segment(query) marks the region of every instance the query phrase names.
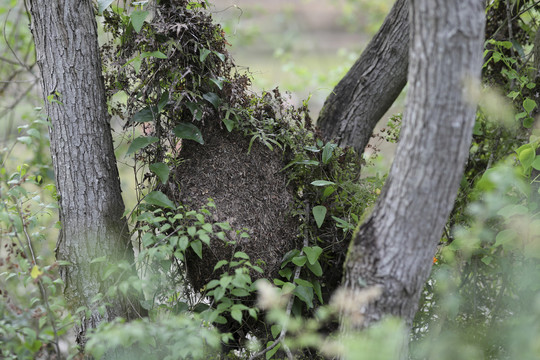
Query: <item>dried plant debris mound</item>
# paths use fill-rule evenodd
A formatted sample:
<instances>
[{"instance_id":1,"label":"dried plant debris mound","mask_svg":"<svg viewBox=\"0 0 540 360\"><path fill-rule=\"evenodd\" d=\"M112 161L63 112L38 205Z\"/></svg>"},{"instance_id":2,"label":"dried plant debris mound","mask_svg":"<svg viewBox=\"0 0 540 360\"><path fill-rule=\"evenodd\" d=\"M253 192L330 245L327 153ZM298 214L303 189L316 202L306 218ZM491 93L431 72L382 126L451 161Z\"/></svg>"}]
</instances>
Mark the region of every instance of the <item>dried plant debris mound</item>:
<instances>
[{"instance_id":1,"label":"dried plant debris mound","mask_svg":"<svg viewBox=\"0 0 540 360\"><path fill-rule=\"evenodd\" d=\"M273 151L258 142L253 143L248 155L249 139L238 132L229 132L215 124L208 124L204 129L205 145L185 141L180 152L181 161L175 172L167 191L172 199L196 209L204 206L210 196L217 207L212 213L215 221L228 222L233 229L246 229L241 232L230 231L227 238L235 244L229 245L217 239L213 240L210 248L203 249L203 260L199 259L194 253L188 260L188 276L194 288L199 289L215 276L213 272L214 265L221 259L231 259L235 251L243 251L265 271L265 277L277 277L283 254L297 246L298 220L291 216L291 207L294 202L293 188L287 185L287 176L280 170L284 167L282 157L279 151Z\"/></svg>"}]
</instances>

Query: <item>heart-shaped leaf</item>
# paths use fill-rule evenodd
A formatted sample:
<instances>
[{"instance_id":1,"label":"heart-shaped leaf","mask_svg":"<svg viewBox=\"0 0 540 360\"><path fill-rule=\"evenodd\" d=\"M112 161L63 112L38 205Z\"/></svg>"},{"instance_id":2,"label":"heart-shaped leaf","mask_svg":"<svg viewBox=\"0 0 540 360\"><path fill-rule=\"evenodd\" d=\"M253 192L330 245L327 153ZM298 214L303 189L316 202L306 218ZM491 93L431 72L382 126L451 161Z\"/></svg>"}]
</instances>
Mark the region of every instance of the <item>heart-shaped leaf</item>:
<instances>
[{"instance_id":1,"label":"heart-shaped leaf","mask_svg":"<svg viewBox=\"0 0 540 360\"><path fill-rule=\"evenodd\" d=\"M292 260L293 263L298 266L303 266L306 262L307 259L306 256L302 255L300 256L294 257Z\"/></svg>"},{"instance_id":2,"label":"heart-shaped leaf","mask_svg":"<svg viewBox=\"0 0 540 360\"><path fill-rule=\"evenodd\" d=\"M147 107L143 109L134 114L134 115L131 120L133 122L138 122L140 123L153 121L158 114L159 112L157 108L153 107Z\"/></svg>"},{"instance_id":3,"label":"heart-shaped leaf","mask_svg":"<svg viewBox=\"0 0 540 360\"><path fill-rule=\"evenodd\" d=\"M200 49L200 61L203 62L204 62L207 57L211 52L211 51L205 48L201 48L203 49Z\"/></svg>"},{"instance_id":4,"label":"heart-shaped leaf","mask_svg":"<svg viewBox=\"0 0 540 360\"><path fill-rule=\"evenodd\" d=\"M174 134L179 138L184 139L193 140L201 144L204 144L204 141L202 137L201 132L195 125L188 123L182 123L178 125L173 129Z\"/></svg>"},{"instance_id":5,"label":"heart-shaped leaf","mask_svg":"<svg viewBox=\"0 0 540 360\"><path fill-rule=\"evenodd\" d=\"M324 221L327 211L327 210L325 206L318 205L320 206L315 206L312 210L312 212L318 228L320 228L322 225Z\"/></svg>"},{"instance_id":6,"label":"heart-shaped leaf","mask_svg":"<svg viewBox=\"0 0 540 360\"><path fill-rule=\"evenodd\" d=\"M149 204L158 206L168 208L174 209L175 207L173 202L163 193L159 191L151 191L144 199L144 201Z\"/></svg>"},{"instance_id":7,"label":"heart-shaped leaf","mask_svg":"<svg viewBox=\"0 0 540 360\"><path fill-rule=\"evenodd\" d=\"M303 250L307 257L309 263L311 264L315 264L319 257L322 253L323 249L322 248L318 246L313 246L315 247L304 247Z\"/></svg>"},{"instance_id":8,"label":"heart-shaped leaf","mask_svg":"<svg viewBox=\"0 0 540 360\"><path fill-rule=\"evenodd\" d=\"M157 175L161 182L161 183L165 184L167 182L169 175L169 168L166 164L162 163L154 163L149 166L150 170Z\"/></svg>"},{"instance_id":9,"label":"heart-shaped leaf","mask_svg":"<svg viewBox=\"0 0 540 360\"><path fill-rule=\"evenodd\" d=\"M114 0L98 0L98 13L100 16L103 12Z\"/></svg>"},{"instance_id":10,"label":"heart-shaped leaf","mask_svg":"<svg viewBox=\"0 0 540 360\"><path fill-rule=\"evenodd\" d=\"M309 264L311 263L307 262L306 265L311 272L318 277L322 276L323 273L322 268L318 260L313 264Z\"/></svg>"},{"instance_id":11,"label":"heart-shaped leaf","mask_svg":"<svg viewBox=\"0 0 540 360\"><path fill-rule=\"evenodd\" d=\"M126 154L127 155L129 155L149 145L150 144L157 142L159 139L156 137L139 137L134 139L132 143L130 145Z\"/></svg>"},{"instance_id":12,"label":"heart-shaped leaf","mask_svg":"<svg viewBox=\"0 0 540 360\"><path fill-rule=\"evenodd\" d=\"M297 286L294 291L294 294L307 305L309 309L313 307L313 299L314 295L313 288L309 287L301 286Z\"/></svg>"},{"instance_id":13,"label":"heart-shaped leaf","mask_svg":"<svg viewBox=\"0 0 540 360\"><path fill-rule=\"evenodd\" d=\"M197 240L190 243L191 248L195 251L194 252L200 257L198 258L202 259L202 242L199 240ZM217 288L216 291L216 295L218 291L218 290L222 290L222 294L220 294L219 298L220 298L224 295L225 291L225 288ZM216 300L218 300L217 297Z\"/></svg>"},{"instance_id":14,"label":"heart-shaped leaf","mask_svg":"<svg viewBox=\"0 0 540 360\"><path fill-rule=\"evenodd\" d=\"M149 12L147 11L135 10L131 15L131 22L136 32L139 33Z\"/></svg>"},{"instance_id":15,"label":"heart-shaped leaf","mask_svg":"<svg viewBox=\"0 0 540 360\"><path fill-rule=\"evenodd\" d=\"M210 92L203 95L203 98L209 102L217 109L221 103L222 101L220 97L216 94L212 92Z\"/></svg>"},{"instance_id":16,"label":"heart-shaped leaf","mask_svg":"<svg viewBox=\"0 0 540 360\"><path fill-rule=\"evenodd\" d=\"M526 98L523 102L523 107L526 111L526 112L530 114L531 112L537 105L535 101L529 98Z\"/></svg>"}]
</instances>

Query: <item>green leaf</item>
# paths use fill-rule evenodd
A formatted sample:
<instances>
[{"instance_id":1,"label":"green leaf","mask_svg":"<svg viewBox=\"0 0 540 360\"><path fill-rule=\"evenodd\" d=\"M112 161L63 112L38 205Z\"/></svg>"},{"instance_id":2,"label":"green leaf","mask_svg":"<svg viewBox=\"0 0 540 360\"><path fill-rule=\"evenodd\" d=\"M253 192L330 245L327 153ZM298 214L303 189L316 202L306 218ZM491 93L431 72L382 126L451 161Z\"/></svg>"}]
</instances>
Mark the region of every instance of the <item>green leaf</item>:
<instances>
[{"instance_id":1,"label":"green leaf","mask_svg":"<svg viewBox=\"0 0 540 360\"><path fill-rule=\"evenodd\" d=\"M20 136L22 137L17 137L17 141L18 141L25 144L29 146L32 142L32 138L29 136Z\"/></svg>"},{"instance_id":2,"label":"green leaf","mask_svg":"<svg viewBox=\"0 0 540 360\"><path fill-rule=\"evenodd\" d=\"M506 95L508 96L506 97L512 98L514 101L516 98L520 93L516 91L512 91Z\"/></svg>"},{"instance_id":3,"label":"green leaf","mask_svg":"<svg viewBox=\"0 0 540 360\"><path fill-rule=\"evenodd\" d=\"M185 312L187 312L189 309L188 303L180 301L174 305L174 309L173 309L175 314L179 314Z\"/></svg>"},{"instance_id":4,"label":"green leaf","mask_svg":"<svg viewBox=\"0 0 540 360\"><path fill-rule=\"evenodd\" d=\"M530 129L534 123L534 119L531 117L526 117L523 121L523 126L528 129Z\"/></svg>"},{"instance_id":5,"label":"green leaf","mask_svg":"<svg viewBox=\"0 0 540 360\"><path fill-rule=\"evenodd\" d=\"M209 236L205 233L199 233L199 239L205 243L205 244L210 245L210 240L211 240Z\"/></svg>"},{"instance_id":6,"label":"green leaf","mask_svg":"<svg viewBox=\"0 0 540 360\"><path fill-rule=\"evenodd\" d=\"M192 242L191 241L190 245L194 252L198 255L201 260L202 258L202 243L200 240L196 240Z\"/></svg>"},{"instance_id":7,"label":"green leaf","mask_svg":"<svg viewBox=\"0 0 540 360\"><path fill-rule=\"evenodd\" d=\"M187 102L186 105L192 114L195 118L195 119L200 120L202 119L202 110L199 103Z\"/></svg>"},{"instance_id":8,"label":"green leaf","mask_svg":"<svg viewBox=\"0 0 540 360\"><path fill-rule=\"evenodd\" d=\"M103 11L115 0L98 0L98 14L101 15L102 15Z\"/></svg>"},{"instance_id":9,"label":"green leaf","mask_svg":"<svg viewBox=\"0 0 540 360\"><path fill-rule=\"evenodd\" d=\"M319 161L313 160L300 160L302 161L298 161L294 164L305 165L319 165Z\"/></svg>"},{"instance_id":10,"label":"green leaf","mask_svg":"<svg viewBox=\"0 0 540 360\"><path fill-rule=\"evenodd\" d=\"M225 324L227 323L227 319L226 318L222 316L218 316L214 322L220 324Z\"/></svg>"},{"instance_id":11,"label":"green leaf","mask_svg":"<svg viewBox=\"0 0 540 360\"><path fill-rule=\"evenodd\" d=\"M537 105L535 101L529 98L526 98L523 102L523 108L524 108L526 112L530 114L531 112Z\"/></svg>"},{"instance_id":12,"label":"green leaf","mask_svg":"<svg viewBox=\"0 0 540 360\"><path fill-rule=\"evenodd\" d=\"M540 156L536 156L532 164L532 167L536 169L536 170L540 170Z\"/></svg>"},{"instance_id":13,"label":"green leaf","mask_svg":"<svg viewBox=\"0 0 540 360\"><path fill-rule=\"evenodd\" d=\"M312 182L311 181L311 185L318 186L322 186L335 185L335 183L331 181L321 180L317 180Z\"/></svg>"},{"instance_id":14,"label":"green leaf","mask_svg":"<svg viewBox=\"0 0 540 360\"><path fill-rule=\"evenodd\" d=\"M182 123L178 125L173 129L174 134L179 138L184 139L193 140L201 144L204 144L204 141L202 137L201 132L195 125L188 123Z\"/></svg>"},{"instance_id":15,"label":"green leaf","mask_svg":"<svg viewBox=\"0 0 540 360\"><path fill-rule=\"evenodd\" d=\"M186 250L189 243L189 241L188 237L184 235L185 236L181 236L178 241L178 246L181 251L182 251Z\"/></svg>"},{"instance_id":16,"label":"green leaf","mask_svg":"<svg viewBox=\"0 0 540 360\"><path fill-rule=\"evenodd\" d=\"M527 170L532 164L535 159L536 156L534 150L531 148L526 148L519 153L518 157L524 169Z\"/></svg>"},{"instance_id":17,"label":"green leaf","mask_svg":"<svg viewBox=\"0 0 540 360\"><path fill-rule=\"evenodd\" d=\"M224 119L221 121L223 121L229 133L230 132L234 129L236 123L232 120L230 119Z\"/></svg>"},{"instance_id":18,"label":"green leaf","mask_svg":"<svg viewBox=\"0 0 540 360\"><path fill-rule=\"evenodd\" d=\"M210 92L203 95L203 98L209 102L217 109L221 103L222 101L220 97L216 94L212 92Z\"/></svg>"},{"instance_id":19,"label":"green leaf","mask_svg":"<svg viewBox=\"0 0 540 360\"><path fill-rule=\"evenodd\" d=\"M197 313L201 313L206 310L209 309L209 304L199 303L193 308L193 312Z\"/></svg>"},{"instance_id":20,"label":"green leaf","mask_svg":"<svg viewBox=\"0 0 540 360\"><path fill-rule=\"evenodd\" d=\"M240 323L242 322L242 311L238 309L232 309L231 312L231 317L235 320Z\"/></svg>"},{"instance_id":21,"label":"green leaf","mask_svg":"<svg viewBox=\"0 0 540 360\"><path fill-rule=\"evenodd\" d=\"M211 52L211 51L205 48L201 48L200 51L200 62L204 62L207 57Z\"/></svg>"},{"instance_id":22,"label":"green leaf","mask_svg":"<svg viewBox=\"0 0 540 360\"><path fill-rule=\"evenodd\" d=\"M327 164L332 157L333 156L333 152L334 150L337 146L336 144L328 143L323 147L322 158L322 160L324 164Z\"/></svg>"},{"instance_id":23,"label":"green leaf","mask_svg":"<svg viewBox=\"0 0 540 360\"><path fill-rule=\"evenodd\" d=\"M306 264L307 268L315 275L318 277L322 276L323 272L320 264L317 260L314 264L310 264L308 261Z\"/></svg>"},{"instance_id":24,"label":"green leaf","mask_svg":"<svg viewBox=\"0 0 540 360\"><path fill-rule=\"evenodd\" d=\"M144 52L141 54L141 58L152 57L163 59L167 59L167 55L166 55L160 51L155 51L151 52Z\"/></svg>"},{"instance_id":25,"label":"green leaf","mask_svg":"<svg viewBox=\"0 0 540 360\"><path fill-rule=\"evenodd\" d=\"M131 64L135 70L137 75L139 74L142 63L140 56L136 56L135 58L126 64L126 65L130 63L132 63Z\"/></svg>"},{"instance_id":26,"label":"green leaf","mask_svg":"<svg viewBox=\"0 0 540 360\"><path fill-rule=\"evenodd\" d=\"M95 258L90 261L90 264L99 263L101 263L107 261L107 256L103 256Z\"/></svg>"},{"instance_id":27,"label":"green leaf","mask_svg":"<svg viewBox=\"0 0 540 360\"><path fill-rule=\"evenodd\" d=\"M220 77L219 77L215 79L213 78L208 79L215 84L221 91L223 87L224 78Z\"/></svg>"},{"instance_id":28,"label":"green leaf","mask_svg":"<svg viewBox=\"0 0 540 360\"><path fill-rule=\"evenodd\" d=\"M508 41L497 41L496 44L507 49L510 49L512 46L512 42Z\"/></svg>"},{"instance_id":29,"label":"green leaf","mask_svg":"<svg viewBox=\"0 0 540 360\"><path fill-rule=\"evenodd\" d=\"M206 288L207 289L209 290L215 288L218 284L219 286L219 281L216 279L211 280L207 285Z\"/></svg>"},{"instance_id":30,"label":"green leaf","mask_svg":"<svg viewBox=\"0 0 540 360\"><path fill-rule=\"evenodd\" d=\"M129 155L149 145L158 141L159 139L156 137L146 137L140 136L142 137L135 138L128 148L126 155Z\"/></svg>"},{"instance_id":31,"label":"green leaf","mask_svg":"<svg viewBox=\"0 0 540 360\"><path fill-rule=\"evenodd\" d=\"M282 328L283 327L279 324L276 324L271 326L271 330L272 336L274 339L278 337L278 335L280 335Z\"/></svg>"},{"instance_id":32,"label":"green leaf","mask_svg":"<svg viewBox=\"0 0 540 360\"><path fill-rule=\"evenodd\" d=\"M161 112L165 107L168 103L169 99L169 94L170 93L167 92L163 93L158 103L158 112Z\"/></svg>"},{"instance_id":33,"label":"green leaf","mask_svg":"<svg viewBox=\"0 0 540 360\"><path fill-rule=\"evenodd\" d=\"M280 275L288 280L290 280L292 273L292 269L290 268L286 268L279 271L279 273Z\"/></svg>"},{"instance_id":34,"label":"green leaf","mask_svg":"<svg viewBox=\"0 0 540 360\"><path fill-rule=\"evenodd\" d=\"M223 63L225 60L225 55L216 51L212 51Z\"/></svg>"},{"instance_id":35,"label":"green leaf","mask_svg":"<svg viewBox=\"0 0 540 360\"><path fill-rule=\"evenodd\" d=\"M281 347L281 343L280 343L266 353L266 359L268 360L272 358L275 354ZM267 343L267 348L273 345L273 343L275 342L271 341Z\"/></svg>"},{"instance_id":36,"label":"green leaf","mask_svg":"<svg viewBox=\"0 0 540 360\"><path fill-rule=\"evenodd\" d=\"M161 163L158 163L150 164L149 168L153 173L157 175L163 185L167 182L169 176L169 172L170 172L169 168L166 164L159 162Z\"/></svg>"},{"instance_id":37,"label":"green leaf","mask_svg":"<svg viewBox=\"0 0 540 360\"><path fill-rule=\"evenodd\" d=\"M488 265L492 262L493 258L492 256L483 256L481 260L484 264Z\"/></svg>"},{"instance_id":38,"label":"green leaf","mask_svg":"<svg viewBox=\"0 0 540 360\"><path fill-rule=\"evenodd\" d=\"M175 209L174 203L163 193L159 191L151 191L144 199L144 201L149 204L172 209Z\"/></svg>"},{"instance_id":39,"label":"green leaf","mask_svg":"<svg viewBox=\"0 0 540 360\"><path fill-rule=\"evenodd\" d=\"M320 228L322 225L324 221L327 211L326 207L321 205L317 206L315 206L312 210L312 212L318 228Z\"/></svg>"},{"instance_id":40,"label":"green leaf","mask_svg":"<svg viewBox=\"0 0 540 360\"><path fill-rule=\"evenodd\" d=\"M519 120L527 116L528 115L527 112L521 112L515 115L515 120Z\"/></svg>"},{"instance_id":41,"label":"green leaf","mask_svg":"<svg viewBox=\"0 0 540 360\"><path fill-rule=\"evenodd\" d=\"M509 245L513 244L515 239L517 235L515 229L505 229L507 230L503 230L496 235L496 241L493 247L502 246L505 250L513 247Z\"/></svg>"},{"instance_id":42,"label":"green leaf","mask_svg":"<svg viewBox=\"0 0 540 360\"><path fill-rule=\"evenodd\" d=\"M231 290L231 294L238 297L242 297L249 296L250 294L248 291L242 288L235 288Z\"/></svg>"},{"instance_id":43,"label":"green leaf","mask_svg":"<svg viewBox=\"0 0 540 360\"><path fill-rule=\"evenodd\" d=\"M322 296L322 291L321 286L319 282L320 281L315 280L312 284L313 284L313 288L315 293L316 294L318 299L321 304L325 304L324 303Z\"/></svg>"},{"instance_id":44,"label":"green leaf","mask_svg":"<svg viewBox=\"0 0 540 360\"><path fill-rule=\"evenodd\" d=\"M214 271L220 268L228 263L228 261L226 260L220 260L214 267Z\"/></svg>"},{"instance_id":45,"label":"green leaf","mask_svg":"<svg viewBox=\"0 0 540 360\"><path fill-rule=\"evenodd\" d=\"M225 295L226 289L227 288L222 287L218 287L215 289L214 296L215 300L218 301Z\"/></svg>"},{"instance_id":46,"label":"green leaf","mask_svg":"<svg viewBox=\"0 0 540 360\"><path fill-rule=\"evenodd\" d=\"M235 258L240 258L249 260L249 256L244 252L238 251L240 252L236 252L234 255Z\"/></svg>"},{"instance_id":47,"label":"green leaf","mask_svg":"<svg viewBox=\"0 0 540 360\"><path fill-rule=\"evenodd\" d=\"M322 253L323 249L322 248L318 246L313 246L315 247L304 247L303 250L305 253L310 264L315 264L319 257Z\"/></svg>"},{"instance_id":48,"label":"green leaf","mask_svg":"<svg viewBox=\"0 0 540 360\"><path fill-rule=\"evenodd\" d=\"M300 253L299 250L295 249L294 249L292 250L291 250L284 255L281 262L281 268L284 268L292 259L293 258Z\"/></svg>"},{"instance_id":49,"label":"green leaf","mask_svg":"<svg viewBox=\"0 0 540 360\"><path fill-rule=\"evenodd\" d=\"M510 204L506 206L505 206L497 212L497 215L499 215L507 219L511 217L516 215L520 215L524 216L528 213L529 209L525 206L520 204Z\"/></svg>"},{"instance_id":50,"label":"green leaf","mask_svg":"<svg viewBox=\"0 0 540 360\"><path fill-rule=\"evenodd\" d=\"M293 281L299 285L299 286L312 287L313 287L312 283L308 281L298 278Z\"/></svg>"},{"instance_id":51,"label":"green leaf","mask_svg":"<svg viewBox=\"0 0 540 360\"><path fill-rule=\"evenodd\" d=\"M157 116L159 113L158 109L154 107L148 107L141 110L134 114L131 120L133 122L138 122L140 123L153 121Z\"/></svg>"},{"instance_id":52,"label":"green leaf","mask_svg":"<svg viewBox=\"0 0 540 360\"><path fill-rule=\"evenodd\" d=\"M139 33L149 12L140 10L134 10L130 17L133 27L137 33Z\"/></svg>"},{"instance_id":53,"label":"green leaf","mask_svg":"<svg viewBox=\"0 0 540 360\"><path fill-rule=\"evenodd\" d=\"M313 288L299 285L300 286L297 286L293 292L297 297L307 305L309 309L313 307L313 299L314 295Z\"/></svg>"},{"instance_id":54,"label":"green leaf","mask_svg":"<svg viewBox=\"0 0 540 360\"><path fill-rule=\"evenodd\" d=\"M298 256L293 258L292 261L295 265L299 266L303 266L306 263L307 257L303 255L302 256Z\"/></svg>"},{"instance_id":55,"label":"green leaf","mask_svg":"<svg viewBox=\"0 0 540 360\"><path fill-rule=\"evenodd\" d=\"M348 230L354 230L355 226L352 224L342 219L332 216L332 220L333 218L336 222L336 225L344 230L344 232Z\"/></svg>"},{"instance_id":56,"label":"green leaf","mask_svg":"<svg viewBox=\"0 0 540 360\"><path fill-rule=\"evenodd\" d=\"M226 288L231 282L233 278L233 277L229 275L224 275L226 276L222 276L219 281L221 287Z\"/></svg>"}]
</instances>

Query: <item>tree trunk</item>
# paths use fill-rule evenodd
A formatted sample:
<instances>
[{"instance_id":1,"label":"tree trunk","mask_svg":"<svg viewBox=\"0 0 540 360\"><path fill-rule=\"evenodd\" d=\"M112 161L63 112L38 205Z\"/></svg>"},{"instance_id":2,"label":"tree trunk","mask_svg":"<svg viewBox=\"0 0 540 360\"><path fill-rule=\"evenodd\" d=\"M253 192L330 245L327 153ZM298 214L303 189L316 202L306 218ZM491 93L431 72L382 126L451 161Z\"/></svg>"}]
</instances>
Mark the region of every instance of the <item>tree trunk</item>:
<instances>
[{"instance_id":1,"label":"tree trunk","mask_svg":"<svg viewBox=\"0 0 540 360\"><path fill-rule=\"evenodd\" d=\"M131 319L137 316L137 302L131 302L126 299L112 299L105 296L106 290L119 279L113 276L105 283L101 280L104 269L123 260L134 261L126 220L123 215L124 207L114 152L104 87L93 6L91 0L73 1L48 1L44 3L31 0L30 9L38 63L41 70L46 111L51 122L50 137L52 158L55 174L62 227L57 247L57 259L69 261L72 265L62 267L60 271L64 284L64 293L70 309L75 310L82 306L90 309L90 316L81 315L81 324L76 327L78 344L84 347L86 340L86 331L104 321L109 321L117 317ZM98 312L98 307L108 302L105 313ZM93 303L93 298L104 295L103 300ZM98 258L106 261L91 264L92 260Z\"/></svg>"},{"instance_id":2,"label":"tree trunk","mask_svg":"<svg viewBox=\"0 0 540 360\"><path fill-rule=\"evenodd\" d=\"M417 309L420 294L431 269L433 256L444 225L451 210L462 175L464 165L467 158L475 116L475 106L468 102L466 91L470 85L467 81L479 79L482 60L482 48L485 17L482 0L410 0L411 30L409 81L410 87L407 97L407 105L401 137L387 183L371 215L361 227L353 243L346 265L345 283L348 289L359 291L365 286L378 285L383 292L380 298L361 310L366 326L387 314L401 317L410 325Z\"/></svg>"},{"instance_id":3,"label":"tree trunk","mask_svg":"<svg viewBox=\"0 0 540 360\"><path fill-rule=\"evenodd\" d=\"M370 42L360 57L349 71L333 90L326 100L317 123L327 140L336 139L339 146L353 146L358 153L362 153L370 138L377 123L394 102L406 83L407 79L409 30L407 0L397 0L378 32Z\"/></svg>"}]
</instances>

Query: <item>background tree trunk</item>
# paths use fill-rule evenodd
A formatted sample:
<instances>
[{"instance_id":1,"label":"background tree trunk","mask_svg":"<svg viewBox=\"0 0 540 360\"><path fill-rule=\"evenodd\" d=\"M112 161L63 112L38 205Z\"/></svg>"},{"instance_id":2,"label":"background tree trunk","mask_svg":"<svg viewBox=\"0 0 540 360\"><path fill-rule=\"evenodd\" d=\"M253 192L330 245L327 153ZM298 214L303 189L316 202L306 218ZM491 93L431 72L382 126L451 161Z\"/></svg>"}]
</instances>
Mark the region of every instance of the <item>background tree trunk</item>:
<instances>
[{"instance_id":1,"label":"background tree trunk","mask_svg":"<svg viewBox=\"0 0 540 360\"><path fill-rule=\"evenodd\" d=\"M407 108L396 156L383 192L371 215L361 227L355 239L346 264L345 285L356 292L366 285L380 285L383 295L362 311L365 318L365 325L378 320L386 313L401 317L410 325L417 309L420 293L431 269L433 256L444 225L451 210L462 175L463 167L467 158L475 116L475 106L467 102L468 81L479 78L482 61L482 49L485 15L482 0L410 0L411 30L409 81L410 87L407 97Z\"/></svg>"},{"instance_id":2,"label":"background tree trunk","mask_svg":"<svg viewBox=\"0 0 540 360\"><path fill-rule=\"evenodd\" d=\"M46 111L51 122L50 135L52 159L55 172L62 228L57 247L57 259L69 261L72 265L62 267L60 271L64 284L64 293L70 309L75 310L84 305L91 310L89 318L82 314L81 325L76 327L78 343L84 347L87 329L120 316L129 319L136 317L138 306L125 299L111 299L105 297L97 303L90 302L98 295L105 295L106 291L119 278L111 277L105 284L100 280L106 267L123 259L134 260L126 220L123 216L124 210L109 121L98 44L94 10L90 0L74 1L50 1L45 3L32 0L30 6L38 63L41 70ZM104 313L100 314L97 307L109 302ZM104 258L106 262L90 263L95 258Z\"/></svg>"},{"instance_id":3,"label":"background tree trunk","mask_svg":"<svg viewBox=\"0 0 540 360\"><path fill-rule=\"evenodd\" d=\"M407 0L397 0L381 27L357 61L328 97L322 109L317 122L327 140L336 139L339 146L353 146L358 153L362 153L370 138L377 123L394 102L407 82L409 26Z\"/></svg>"}]
</instances>

